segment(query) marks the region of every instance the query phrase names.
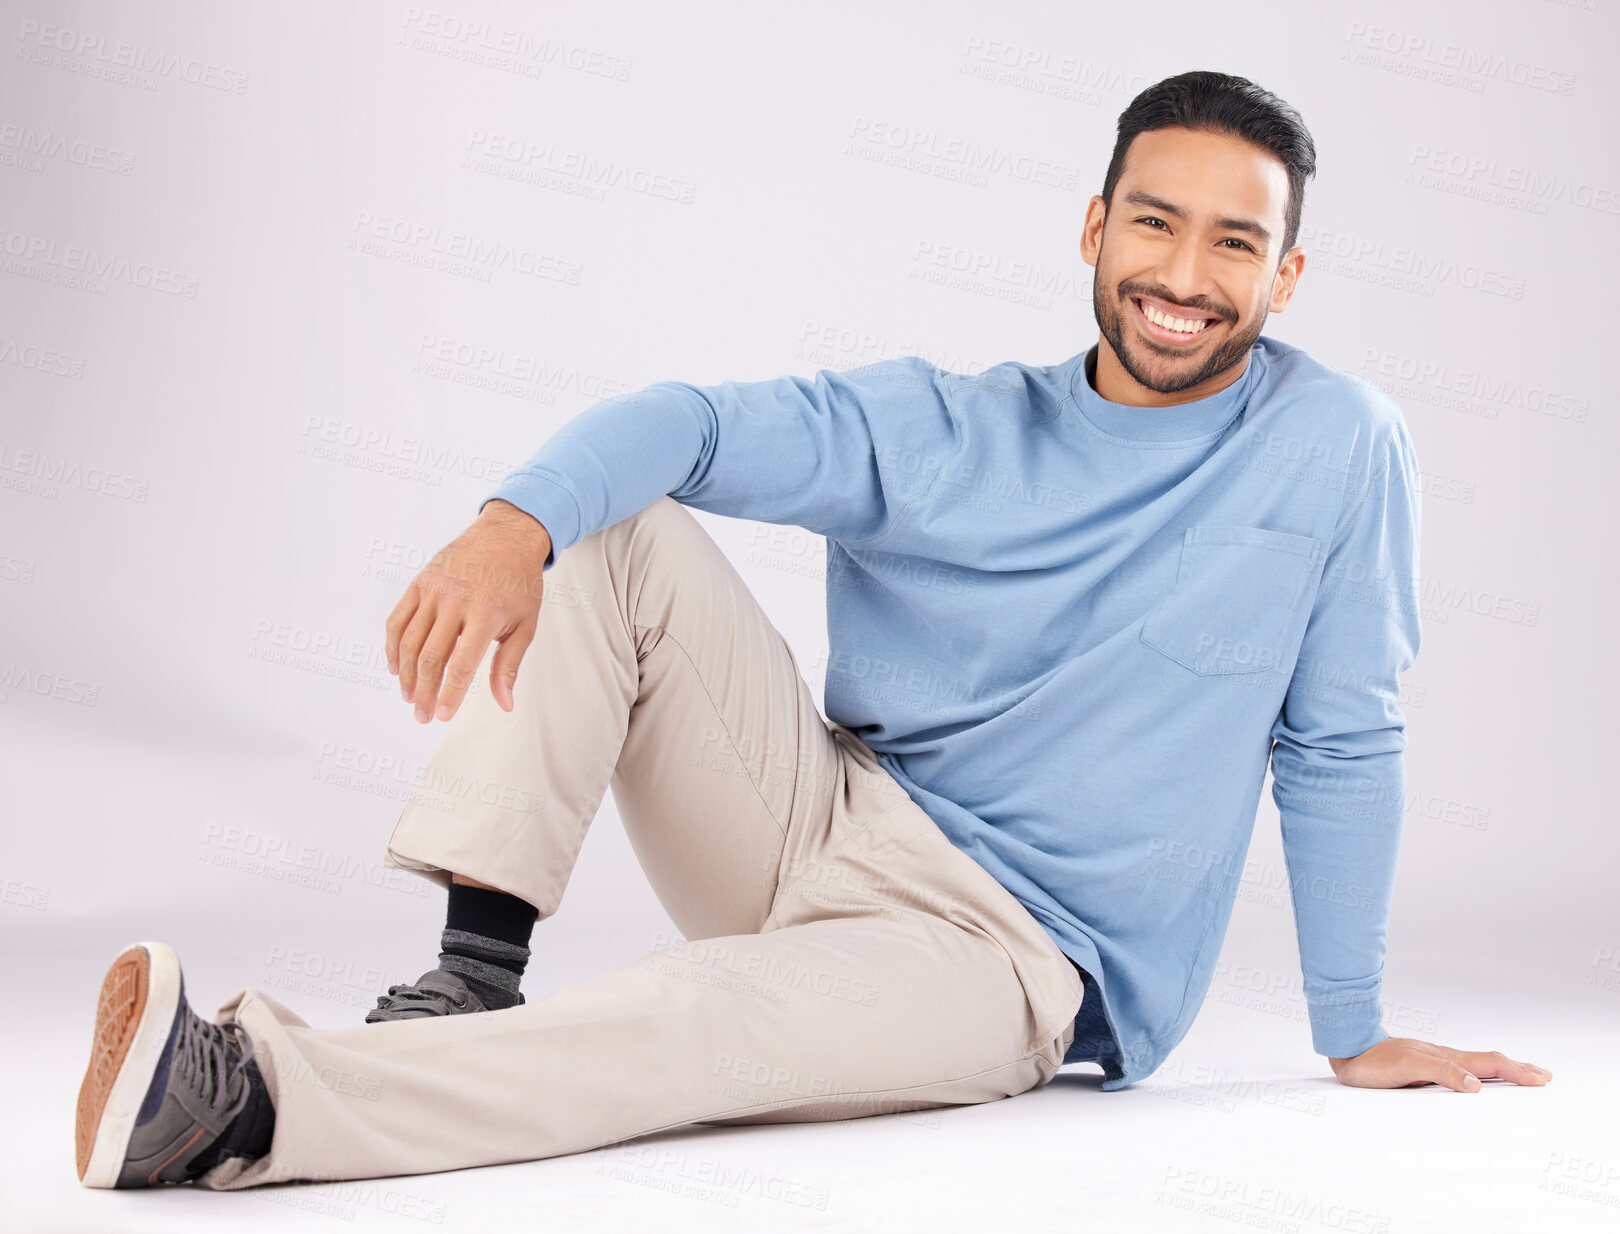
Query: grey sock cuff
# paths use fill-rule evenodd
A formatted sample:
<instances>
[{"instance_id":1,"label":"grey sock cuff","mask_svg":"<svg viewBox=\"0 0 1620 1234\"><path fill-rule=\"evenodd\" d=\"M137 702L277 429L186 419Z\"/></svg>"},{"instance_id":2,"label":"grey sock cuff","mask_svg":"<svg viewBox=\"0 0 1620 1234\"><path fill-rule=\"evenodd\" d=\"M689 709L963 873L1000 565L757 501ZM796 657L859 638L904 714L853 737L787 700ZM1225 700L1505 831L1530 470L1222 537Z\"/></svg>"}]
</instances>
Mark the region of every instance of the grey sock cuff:
<instances>
[{"instance_id":1,"label":"grey sock cuff","mask_svg":"<svg viewBox=\"0 0 1620 1234\"><path fill-rule=\"evenodd\" d=\"M439 968L475 982L481 983L494 989L507 991L515 995L520 989L520 976L509 969L457 954L445 953L439 957Z\"/></svg>"},{"instance_id":2,"label":"grey sock cuff","mask_svg":"<svg viewBox=\"0 0 1620 1234\"><path fill-rule=\"evenodd\" d=\"M530 949L471 932L446 928L441 932L441 947L448 951L469 952L492 961L525 964L530 957Z\"/></svg>"}]
</instances>

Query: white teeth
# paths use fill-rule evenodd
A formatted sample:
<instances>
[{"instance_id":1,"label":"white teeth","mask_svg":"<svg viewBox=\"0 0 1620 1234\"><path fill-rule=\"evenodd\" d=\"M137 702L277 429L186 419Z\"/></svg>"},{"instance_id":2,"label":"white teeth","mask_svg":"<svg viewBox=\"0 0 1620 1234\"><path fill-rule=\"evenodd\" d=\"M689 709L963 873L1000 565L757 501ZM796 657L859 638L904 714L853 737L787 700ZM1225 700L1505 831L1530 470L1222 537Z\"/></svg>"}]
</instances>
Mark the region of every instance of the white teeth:
<instances>
[{"instance_id":1,"label":"white teeth","mask_svg":"<svg viewBox=\"0 0 1620 1234\"><path fill-rule=\"evenodd\" d=\"M1153 306L1141 303L1142 310L1149 319L1162 327L1182 333L1195 333L1201 331L1208 323L1207 319L1194 321L1170 317Z\"/></svg>"}]
</instances>

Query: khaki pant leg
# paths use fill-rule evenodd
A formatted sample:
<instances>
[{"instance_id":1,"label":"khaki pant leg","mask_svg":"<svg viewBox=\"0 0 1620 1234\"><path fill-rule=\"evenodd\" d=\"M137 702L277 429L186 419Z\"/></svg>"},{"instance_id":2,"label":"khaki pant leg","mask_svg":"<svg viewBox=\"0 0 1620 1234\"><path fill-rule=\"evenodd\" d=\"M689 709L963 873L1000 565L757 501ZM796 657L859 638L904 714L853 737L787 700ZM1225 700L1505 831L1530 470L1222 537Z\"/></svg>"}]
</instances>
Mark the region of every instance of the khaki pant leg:
<instances>
[{"instance_id":1,"label":"khaki pant leg","mask_svg":"<svg viewBox=\"0 0 1620 1234\"><path fill-rule=\"evenodd\" d=\"M874 815L835 813L830 846L806 860L778 898L765 932L691 940L516 1008L456 1017L315 1030L263 993L244 991L220 1010L246 1027L272 1091L278 1117L271 1153L251 1164L226 1163L201 1183L222 1190L278 1181L370 1178L536 1159L588 1150L688 1124L827 1120L995 1100L1045 1084L1061 1067L1082 993L1079 976L1027 912L913 806L899 806Z\"/></svg>"},{"instance_id":2,"label":"khaki pant leg","mask_svg":"<svg viewBox=\"0 0 1620 1234\"><path fill-rule=\"evenodd\" d=\"M665 909L686 938L759 930L770 909L786 836L823 828L843 772L840 754L790 649L717 544L684 506L665 496L642 511L567 547L546 574L537 632L520 670L510 714L494 703L486 682L492 649L392 831L384 861L447 885L452 871L520 896L548 918L556 911L586 834L610 785L633 850Z\"/></svg>"},{"instance_id":3,"label":"khaki pant leg","mask_svg":"<svg viewBox=\"0 0 1620 1234\"><path fill-rule=\"evenodd\" d=\"M220 1190L282 1180L380 1177L541 1158L603 1146L691 1123L804 1121L994 1100L1045 1083L1060 1067L1083 991L1077 974L1033 918L988 873L954 847L852 732L821 720L791 654L713 542L679 504L668 499L565 550L548 576L540 629L524 666L511 715L471 691L388 844L390 861L444 882L452 869L522 896L547 915L554 912L602 792L610 782L651 883L689 941L514 1009L439 1019L313 1029L265 993L245 989L226 1001L217 1018L236 1018L250 1035L277 1109L275 1140L266 1158L218 1167L202 1183Z\"/></svg>"}]
</instances>

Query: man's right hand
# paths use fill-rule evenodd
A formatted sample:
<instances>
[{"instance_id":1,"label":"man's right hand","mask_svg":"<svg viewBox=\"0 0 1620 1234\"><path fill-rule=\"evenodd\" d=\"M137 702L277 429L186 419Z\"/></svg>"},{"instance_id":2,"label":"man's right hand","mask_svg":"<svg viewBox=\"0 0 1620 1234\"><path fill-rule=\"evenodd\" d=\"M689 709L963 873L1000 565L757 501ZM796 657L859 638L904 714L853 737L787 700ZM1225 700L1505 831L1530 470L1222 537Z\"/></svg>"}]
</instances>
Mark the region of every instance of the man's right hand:
<instances>
[{"instance_id":1,"label":"man's right hand","mask_svg":"<svg viewBox=\"0 0 1620 1234\"><path fill-rule=\"evenodd\" d=\"M389 672L398 675L404 700L415 703L415 717L422 723L454 717L491 639L500 643L492 660L489 680L491 693L504 711L513 710L512 688L522 658L534 636L543 589L541 569L552 548L549 534L537 520L510 503L493 498L470 527L435 556L408 587L386 622L386 652Z\"/></svg>"}]
</instances>

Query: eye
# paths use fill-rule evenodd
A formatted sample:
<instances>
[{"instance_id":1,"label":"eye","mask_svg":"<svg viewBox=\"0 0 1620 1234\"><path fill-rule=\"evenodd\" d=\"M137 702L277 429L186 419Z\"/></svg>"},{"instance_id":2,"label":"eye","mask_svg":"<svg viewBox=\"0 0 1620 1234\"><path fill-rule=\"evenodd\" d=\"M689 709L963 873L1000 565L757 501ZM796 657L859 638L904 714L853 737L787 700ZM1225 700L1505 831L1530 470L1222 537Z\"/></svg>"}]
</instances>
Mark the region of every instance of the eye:
<instances>
[{"instance_id":1,"label":"eye","mask_svg":"<svg viewBox=\"0 0 1620 1234\"><path fill-rule=\"evenodd\" d=\"M1229 237L1224 243L1229 241L1237 244L1242 248L1254 252L1252 246L1245 242L1234 237Z\"/></svg>"},{"instance_id":2,"label":"eye","mask_svg":"<svg viewBox=\"0 0 1620 1234\"><path fill-rule=\"evenodd\" d=\"M1162 225L1163 220L1153 216L1145 216L1134 221L1138 222L1161 223Z\"/></svg>"}]
</instances>

